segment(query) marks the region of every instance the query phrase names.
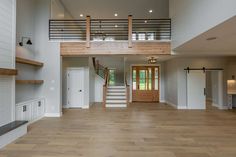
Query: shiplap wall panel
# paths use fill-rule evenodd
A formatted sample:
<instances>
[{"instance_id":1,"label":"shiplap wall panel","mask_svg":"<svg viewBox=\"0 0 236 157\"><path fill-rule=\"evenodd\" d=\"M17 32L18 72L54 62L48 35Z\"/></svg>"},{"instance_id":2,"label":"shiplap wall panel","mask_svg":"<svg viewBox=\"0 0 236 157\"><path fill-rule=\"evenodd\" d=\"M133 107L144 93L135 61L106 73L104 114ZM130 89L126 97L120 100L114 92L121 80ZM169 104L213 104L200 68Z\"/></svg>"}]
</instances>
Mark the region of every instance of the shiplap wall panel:
<instances>
[{"instance_id":1,"label":"shiplap wall panel","mask_svg":"<svg viewBox=\"0 0 236 157\"><path fill-rule=\"evenodd\" d=\"M14 81L12 77L0 77L0 109L0 126L5 125L5 124L10 122L12 119L13 102L12 97L14 91L12 89L12 85L13 81Z\"/></svg>"},{"instance_id":2,"label":"shiplap wall panel","mask_svg":"<svg viewBox=\"0 0 236 157\"><path fill-rule=\"evenodd\" d=\"M16 4L15 0L0 0L0 68L5 68L14 69L15 67L15 59L14 61L15 55L15 21ZM14 98L15 93L14 89L15 83L14 85L15 79L13 76L0 76L0 126L4 125L14 120L14 114L15 116L14 110L15 96Z\"/></svg>"}]
</instances>

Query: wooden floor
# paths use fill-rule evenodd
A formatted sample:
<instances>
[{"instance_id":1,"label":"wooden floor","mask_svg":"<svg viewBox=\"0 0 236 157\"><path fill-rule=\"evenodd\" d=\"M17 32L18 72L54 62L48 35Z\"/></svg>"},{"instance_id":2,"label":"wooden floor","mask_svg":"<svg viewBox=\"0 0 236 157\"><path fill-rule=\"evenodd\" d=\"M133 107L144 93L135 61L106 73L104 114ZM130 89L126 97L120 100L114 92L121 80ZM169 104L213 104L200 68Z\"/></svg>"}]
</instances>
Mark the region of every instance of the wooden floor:
<instances>
[{"instance_id":1,"label":"wooden floor","mask_svg":"<svg viewBox=\"0 0 236 157\"><path fill-rule=\"evenodd\" d=\"M176 110L169 106L162 104L133 104L127 109L114 109L104 110L99 106L92 107L90 110L65 110L63 118L45 118L33 124L29 128L29 133L0 151L0 157L91 157L236 157L236 111L220 111L215 109L204 111L190 111Z\"/></svg>"}]
</instances>

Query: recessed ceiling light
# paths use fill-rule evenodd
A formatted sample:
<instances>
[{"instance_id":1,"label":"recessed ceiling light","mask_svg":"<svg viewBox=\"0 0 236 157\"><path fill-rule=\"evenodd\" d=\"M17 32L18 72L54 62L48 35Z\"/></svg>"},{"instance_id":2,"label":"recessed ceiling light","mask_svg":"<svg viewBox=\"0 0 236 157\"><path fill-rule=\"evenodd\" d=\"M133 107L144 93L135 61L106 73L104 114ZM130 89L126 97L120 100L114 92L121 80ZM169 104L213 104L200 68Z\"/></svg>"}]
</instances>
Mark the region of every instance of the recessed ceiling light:
<instances>
[{"instance_id":1,"label":"recessed ceiling light","mask_svg":"<svg viewBox=\"0 0 236 157\"><path fill-rule=\"evenodd\" d=\"M145 20L144 23L147 23L149 21Z\"/></svg>"},{"instance_id":2,"label":"recessed ceiling light","mask_svg":"<svg viewBox=\"0 0 236 157\"><path fill-rule=\"evenodd\" d=\"M210 41L215 40L218 38L216 37L210 37L206 39L206 40Z\"/></svg>"},{"instance_id":3,"label":"recessed ceiling light","mask_svg":"<svg viewBox=\"0 0 236 157\"><path fill-rule=\"evenodd\" d=\"M149 13L153 13L153 10L151 9L150 8Z\"/></svg>"},{"instance_id":4,"label":"recessed ceiling light","mask_svg":"<svg viewBox=\"0 0 236 157\"><path fill-rule=\"evenodd\" d=\"M85 15L81 14L80 13L80 17L83 17Z\"/></svg>"},{"instance_id":5,"label":"recessed ceiling light","mask_svg":"<svg viewBox=\"0 0 236 157\"><path fill-rule=\"evenodd\" d=\"M113 15L116 17L119 15L116 13Z\"/></svg>"},{"instance_id":6,"label":"recessed ceiling light","mask_svg":"<svg viewBox=\"0 0 236 157\"><path fill-rule=\"evenodd\" d=\"M115 25L115 28L119 27L117 26L119 25Z\"/></svg>"}]
</instances>

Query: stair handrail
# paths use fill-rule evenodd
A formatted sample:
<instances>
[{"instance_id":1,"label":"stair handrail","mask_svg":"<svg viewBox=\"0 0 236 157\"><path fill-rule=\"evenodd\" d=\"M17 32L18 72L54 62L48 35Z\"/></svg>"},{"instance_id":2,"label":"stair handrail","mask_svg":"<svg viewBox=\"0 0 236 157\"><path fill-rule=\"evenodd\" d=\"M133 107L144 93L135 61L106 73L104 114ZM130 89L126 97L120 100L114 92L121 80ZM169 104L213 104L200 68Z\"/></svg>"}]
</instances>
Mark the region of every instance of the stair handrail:
<instances>
[{"instance_id":1,"label":"stair handrail","mask_svg":"<svg viewBox=\"0 0 236 157\"><path fill-rule=\"evenodd\" d=\"M105 77L106 73L105 75L106 71L106 67L100 64L98 60L97 61L95 57L92 58L93 62L93 66L96 74L103 78L105 81L105 78L106 76Z\"/></svg>"}]
</instances>

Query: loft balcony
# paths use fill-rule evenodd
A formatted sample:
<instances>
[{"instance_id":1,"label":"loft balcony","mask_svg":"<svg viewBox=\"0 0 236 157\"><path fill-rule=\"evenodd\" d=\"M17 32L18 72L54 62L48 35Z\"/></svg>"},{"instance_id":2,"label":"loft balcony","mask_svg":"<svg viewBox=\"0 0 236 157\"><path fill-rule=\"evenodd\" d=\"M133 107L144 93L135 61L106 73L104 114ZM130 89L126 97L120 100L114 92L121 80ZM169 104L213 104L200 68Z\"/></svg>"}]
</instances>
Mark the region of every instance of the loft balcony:
<instances>
[{"instance_id":1,"label":"loft balcony","mask_svg":"<svg viewBox=\"0 0 236 157\"><path fill-rule=\"evenodd\" d=\"M155 55L160 54L170 54L171 28L171 19L133 19L131 15L126 19L91 19L90 16L87 16L86 20L49 20L49 41L56 41L61 43L61 56L75 55L114 54L151 54Z\"/></svg>"}]
</instances>

